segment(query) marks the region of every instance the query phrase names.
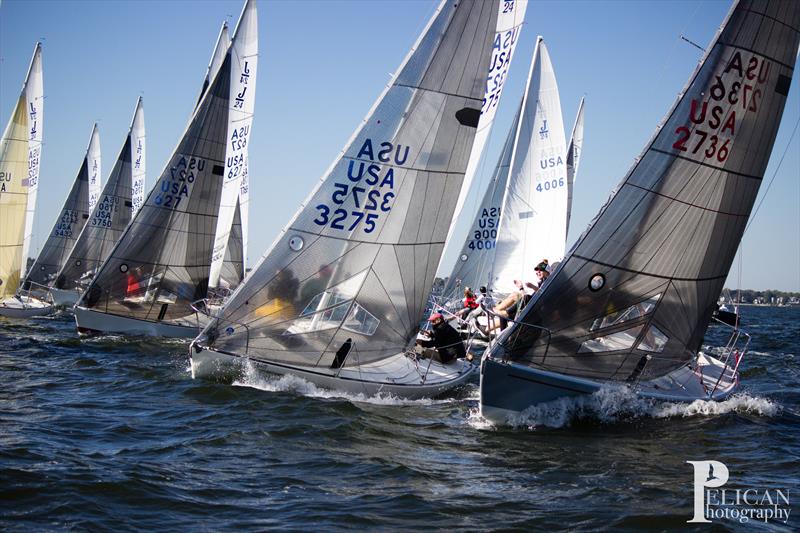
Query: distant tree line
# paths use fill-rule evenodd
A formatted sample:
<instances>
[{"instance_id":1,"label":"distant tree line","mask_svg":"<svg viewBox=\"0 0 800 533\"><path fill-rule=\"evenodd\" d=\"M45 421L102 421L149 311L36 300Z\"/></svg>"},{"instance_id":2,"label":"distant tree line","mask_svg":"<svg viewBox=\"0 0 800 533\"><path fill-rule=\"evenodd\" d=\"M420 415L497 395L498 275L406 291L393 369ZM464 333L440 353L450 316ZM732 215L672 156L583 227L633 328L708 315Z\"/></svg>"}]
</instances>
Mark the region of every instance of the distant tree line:
<instances>
[{"instance_id":1,"label":"distant tree line","mask_svg":"<svg viewBox=\"0 0 800 533\"><path fill-rule=\"evenodd\" d=\"M744 289L740 290L736 289L725 289L726 293L730 290L731 299L734 301L741 301L744 303L752 303L757 298L761 298L768 302L772 301L772 298L777 298L782 297L786 300L795 297L800 297L800 292L786 292L775 290L755 291L757 290ZM741 293L741 298L739 298L739 293Z\"/></svg>"}]
</instances>

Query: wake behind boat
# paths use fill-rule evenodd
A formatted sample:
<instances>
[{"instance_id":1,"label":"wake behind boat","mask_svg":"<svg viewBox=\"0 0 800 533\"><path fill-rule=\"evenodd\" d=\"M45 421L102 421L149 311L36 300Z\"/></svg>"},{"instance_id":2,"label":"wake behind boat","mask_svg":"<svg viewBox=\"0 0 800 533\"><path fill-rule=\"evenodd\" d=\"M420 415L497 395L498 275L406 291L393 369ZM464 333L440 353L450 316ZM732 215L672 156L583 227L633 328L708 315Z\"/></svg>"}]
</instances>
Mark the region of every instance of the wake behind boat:
<instances>
[{"instance_id":1,"label":"wake behind boat","mask_svg":"<svg viewBox=\"0 0 800 533\"><path fill-rule=\"evenodd\" d=\"M195 377L214 375L231 367L243 368L250 364L263 372L295 374L324 387L372 393L382 391L409 398L436 394L466 381L473 367L463 359L445 364L419 360L408 348L414 343L465 173L480 116L486 77L499 11L514 8L509 2L466 2L444 0L393 79L339 156L244 284L239 287L216 318L191 345L192 366Z\"/></svg>"},{"instance_id":2,"label":"wake behind boat","mask_svg":"<svg viewBox=\"0 0 800 533\"><path fill-rule=\"evenodd\" d=\"M800 35L800 3L774 0L765 2L736 2L686 87L631 170L549 280L485 356L481 371L481 413L499 424L532 405L568 396L591 393L606 383L627 384L643 396L676 401L725 398L738 386L738 368L747 346L739 346L738 330L720 359L698 352L747 222L774 143L791 81Z\"/></svg>"}]
</instances>

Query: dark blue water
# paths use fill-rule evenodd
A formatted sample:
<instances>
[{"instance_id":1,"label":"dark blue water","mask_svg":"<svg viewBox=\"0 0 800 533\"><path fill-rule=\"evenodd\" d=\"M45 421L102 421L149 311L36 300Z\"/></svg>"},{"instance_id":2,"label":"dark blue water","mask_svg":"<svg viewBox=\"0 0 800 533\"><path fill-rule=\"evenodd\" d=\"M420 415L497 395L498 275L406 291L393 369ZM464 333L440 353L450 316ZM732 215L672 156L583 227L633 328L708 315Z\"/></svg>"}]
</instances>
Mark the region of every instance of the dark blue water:
<instances>
[{"instance_id":1,"label":"dark blue water","mask_svg":"<svg viewBox=\"0 0 800 533\"><path fill-rule=\"evenodd\" d=\"M714 459L727 464L733 485L790 489L798 507L787 523L716 521L721 527L796 531L800 522L800 374L797 363L800 328L800 308L743 308L744 326L753 336L751 351L743 362L743 388L739 396L719 404L651 404L619 391L607 391L587 401L563 404L535 411L517 428L494 428L477 415L477 385L437 400L405 402L387 398L342 397L293 378L252 379L233 385L191 380L185 343L114 337L79 340L68 317L22 322L0 321L0 529L21 530L168 530L229 529L264 530L441 529L620 530L684 528L692 513L692 470L687 460ZM710 349L725 345L725 329L713 327L706 339Z\"/></svg>"}]
</instances>

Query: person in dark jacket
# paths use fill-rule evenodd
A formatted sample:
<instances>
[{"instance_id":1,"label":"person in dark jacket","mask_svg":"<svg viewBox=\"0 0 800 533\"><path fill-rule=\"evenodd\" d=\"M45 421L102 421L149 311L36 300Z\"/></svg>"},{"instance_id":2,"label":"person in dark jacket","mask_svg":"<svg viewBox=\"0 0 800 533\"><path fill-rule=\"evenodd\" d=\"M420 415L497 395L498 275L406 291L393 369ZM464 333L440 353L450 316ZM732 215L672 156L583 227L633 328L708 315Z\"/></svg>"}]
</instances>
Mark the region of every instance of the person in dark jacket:
<instances>
[{"instance_id":1,"label":"person in dark jacket","mask_svg":"<svg viewBox=\"0 0 800 533\"><path fill-rule=\"evenodd\" d=\"M431 332L425 332L430 338L430 340L418 340L417 343L421 346L427 348L435 347L435 350L425 350L425 356L446 364L455 361L457 358L466 357L466 351L460 335L454 328L444 321L443 316L439 313L434 313L429 319L433 328Z\"/></svg>"}]
</instances>

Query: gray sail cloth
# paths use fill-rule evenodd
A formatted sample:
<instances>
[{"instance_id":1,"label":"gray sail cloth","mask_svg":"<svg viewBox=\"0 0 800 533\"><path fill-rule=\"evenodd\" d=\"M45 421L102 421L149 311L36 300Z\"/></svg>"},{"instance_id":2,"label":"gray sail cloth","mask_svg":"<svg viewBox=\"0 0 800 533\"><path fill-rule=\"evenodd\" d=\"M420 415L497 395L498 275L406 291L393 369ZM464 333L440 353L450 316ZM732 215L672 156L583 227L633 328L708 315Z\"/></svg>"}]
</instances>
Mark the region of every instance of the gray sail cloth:
<instances>
[{"instance_id":1,"label":"gray sail cloth","mask_svg":"<svg viewBox=\"0 0 800 533\"><path fill-rule=\"evenodd\" d=\"M131 220L133 207L132 198L132 178L131 135L129 131L122 149L101 194L82 231L59 272L54 285L58 289L83 291L114 246Z\"/></svg>"},{"instance_id":2,"label":"gray sail cloth","mask_svg":"<svg viewBox=\"0 0 800 533\"><path fill-rule=\"evenodd\" d=\"M446 238L470 153L480 112L499 3L494 1L450 0L443 2L399 72L315 190L244 283L236 291L219 316L197 340L218 350L304 366L330 367L340 346L351 338L354 352L344 366L379 360L401 353L416 333ZM349 61L355 69L359 60L356 53Z\"/></svg>"},{"instance_id":3,"label":"gray sail cloth","mask_svg":"<svg viewBox=\"0 0 800 533\"><path fill-rule=\"evenodd\" d=\"M209 89L205 93L174 153L139 211L79 302L78 306L140 320L156 321L176 319L193 314L192 302L205 298L224 166L226 132L228 119L230 75L230 56L227 56Z\"/></svg>"},{"instance_id":4,"label":"gray sail cloth","mask_svg":"<svg viewBox=\"0 0 800 533\"><path fill-rule=\"evenodd\" d=\"M518 318L522 323L538 325L546 330L516 324L504 333L492 356L574 376L615 380L658 377L687 363L697 353L744 230L768 162L788 92L800 38L800 2L773 0L767 2L743 1L736 4L676 104L671 109L640 157L559 267Z\"/></svg>"},{"instance_id":5,"label":"gray sail cloth","mask_svg":"<svg viewBox=\"0 0 800 533\"><path fill-rule=\"evenodd\" d=\"M521 114L522 102L521 100L487 189L477 211L465 242L443 292L446 297L450 297L460 290L469 287L476 291L479 286L487 286L491 291L490 280L502 204L509 175L514 143Z\"/></svg>"},{"instance_id":6,"label":"gray sail cloth","mask_svg":"<svg viewBox=\"0 0 800 533\"><path fill-rule=\"evenodd\" d=\"M80 234L88 220L92 210L89 203L90 193L90 164L88 150L77 176L69 193L59 213L46 241L35 262L31 267L25 280L25 288L31 283L35 284L31 289L36 289L36 285L41 286L48 286L52 284L68 257Z\"/></svg>"},{"instance_id":7,"label":"gray sail cloth","mask_svg":"<svg viewBox=\"0 0 800 533\"><path fill-rule=\"evenodd\" d=\"M239 201L237 198L237 204L226 250L226 253L221 272L221 280L225 281L219 285L229 289L232 289L238 286L244 278L244 256L241 214Z\"/></svg>"}]
</instances>

